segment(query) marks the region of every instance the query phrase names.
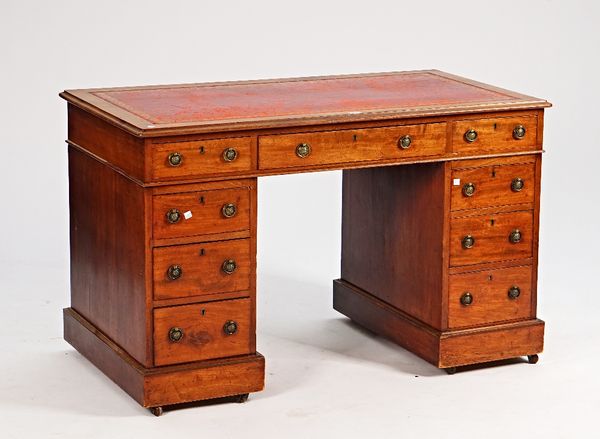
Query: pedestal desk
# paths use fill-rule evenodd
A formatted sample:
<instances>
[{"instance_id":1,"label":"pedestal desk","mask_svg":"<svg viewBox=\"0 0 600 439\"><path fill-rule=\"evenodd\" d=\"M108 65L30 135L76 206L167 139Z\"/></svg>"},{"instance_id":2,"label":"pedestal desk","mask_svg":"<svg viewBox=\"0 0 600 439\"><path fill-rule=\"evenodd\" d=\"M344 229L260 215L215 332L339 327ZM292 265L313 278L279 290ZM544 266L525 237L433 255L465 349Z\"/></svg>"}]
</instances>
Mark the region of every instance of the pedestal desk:
<instances>
[{"instance_id":1,"label":"pedestal desk","mask_svg":"<svg viewBox=\"0 0 600 439\"><path fill-rule=\"evenodd\" d=\"M159 415L165 405L231 396L241 401L264 385L264 357L255 350L257 180L259 176L343 169L341 278L333 281L333 307L373 332L388 338L440 368L453 372L459 366L527 355L533 363L543 348L544 323L536 317L538 232L543 113L549 102L433 70L314 78L64 91L61 96L68 101L68 136L70 197L71 307L64 310L64 338L143 406Z\"/></svg>"}]
</instances>

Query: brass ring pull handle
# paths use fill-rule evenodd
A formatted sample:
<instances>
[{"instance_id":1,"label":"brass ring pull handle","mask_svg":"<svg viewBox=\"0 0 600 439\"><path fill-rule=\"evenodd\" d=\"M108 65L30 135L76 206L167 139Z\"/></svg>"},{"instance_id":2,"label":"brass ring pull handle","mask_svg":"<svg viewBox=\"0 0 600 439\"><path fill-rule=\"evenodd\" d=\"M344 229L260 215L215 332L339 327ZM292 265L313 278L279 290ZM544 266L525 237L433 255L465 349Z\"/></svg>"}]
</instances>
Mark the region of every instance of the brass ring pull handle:
<instances>
[{"instance_id":1,"label":"brass ring pull handle","mask_svg":"<svg viewBox=\"0 0 600 439\"><path fill-rule=\"evenodd\" d=\"M169 338L171 342L179 342L183 337L184 333L182 329L178 327L171 327L169 331Z\"/></svg>"},{"instance_id":2,"label":"brass ring pull handle","mask_svg":"<svg viewBox=\"0 0 600 439\"><path fill-rule=\"evenodd\" d=\"M522 235L519 229L516 229L512 231L509 236L509 241L514 244L519 243L522 239Z\"/></svg>"},{"instance_id":3,"label":"brass ring pull handle","mask_svg":"<svg viewBox=\"0 0 600 439\"><path fill-rule=\"evenodd\" d=\"M514 192L520 192L524 187L524 183L523 179L516 177L518 178L514 178L511 183L511 190Z\"/></svg>"},{"instance_id":4,"label":"brass ring pull handle","mask_svg":"<svg viewBox=\"0 0 600 439\"><path fill-rule=\"evenodd\" d=\"M466 131L464 135L464 139L469 143L472 143L476 141L478 137L478 135L477 131L473 129L470 129Z\"/></svg>"},{"instance_id":5,"label":"brass ring pull handle","mask_svg":"<svg viewBox=\"0 0 600 439\"><path fill-rule=\"evenodd\" d=\"M461 296L460 301L460 303L464 306L468 306L472 304L473 302L473 296L470 292L466 292Z\"/></svg>"},{"instance_id":6,"label":"brass ring pull handle","mask_svg":"<svg viewBox=\"0 0 600 439\"><path fill-rule=\"evenodd\" d=\"M237 149L229 147L231 148L226 148L223 152L223 157L224 161L229 162L231 162L237 159L238 155Z\"/></svg>"},{"instance_id":7,"label":"brass ring pull handle","mask_svg":"<svg viewBox=\"0 0 600 439\"><path fill-rule=\"evenodd\" d=\"M169 223L174 224L180 221L181 217L181 212L177 209L170 209L166 214L166 218Z\"/></svg>"},{"instance_id":8,"label":"brass ring pull handle","mask_svg":"<svg viewBox=\"0 0 600 439\"><path fill-rule=\"evenodd\" d=\"M518 298L520 296L521 292L519 287L514 285L510 287L508 291L508 295L509 299L514 300Z\"/></svg>"},{"instance_id":9,"label":"brass ring pull handle","mask_svg":"<svg viewBox=\"0 0 600 439\"><path fill-rule=\"evenodd\" d=\"M225 218L231 218L235 216L237 212L237 209L234 203L228 203L222 206L222 213Z\"/></svg>"},{"instance_id":10,"label":"brass ring pull handle","mask_svg":"<svg viewBox=\"0 0 600 439\"><path fill-rule=\"evenodd\" d=\"M234 335L238 330L238 323L232 320L230 320L224 323L223 329L226 335Z\"/></svg>"},{"instance_id":11,"label":"brass ring pull handle","mask_svg":"<svg viewBox=\"0 0 600 439\"><path fill-rule=\"evenodd\" d=\"M237 266L235 261L231 259L230 259L223 261L222 267L222 271L226 274L230 275L231 274L236 270Z\"/></svg>"},{"instance_id":12,"label":"brass ring pull handle","mask_svg":"<svg viewBox=\"0 0 600 439\"><path fill-rule=\"evenodd\" d=\"M180 166L183 160L183 155L177 152L172 152L174 153L169 154L168 159L167 159L170 166L175 167Z\"/></svg>"},{"instance_id":13,"label":"brass ring pull handle","mask_svg":"<svg viewBox=\"0 0 600 439\"><path fill-rule=\"evenodd\" d=\"M407 149L411 146L412 140L411 136L409 135L403 135L398 141L398 146L402 149Z\"/></svg>"},{"instance_id":14,"label":"brass ring pull handle","mask_svg":"<svg viewBox=\"0 0 600 439\"><path fill-rule=\"evenodd\" d=\"M514 127L513 132L513 138L517 140L520 140L524 138L526 133L526 128L522 125L518 125Z\"/></svg>"},{"instance_id":15,"label":"brass ring pull handle","mask_svg":"<svg viewBox=\"0 0 600 439\"><path fill-rule=\"evenodd\" d=\"M168 268L167 273L167 277L171 280L175 280L179 279L182 275L183 271L181 267L178 265L172 265Z\"/></svg>"},{"instance_id":16,"label":"brass ring pull handle","mask_svg":"<svg viewBox=\"0 0 600 439\"><path fill-rule=\"evenodd\" d=\"M297 156L301 158L305 158L310 155L311 151L311 146L307 143L302 143L297 146L295 151Z\"/></svg>"},{"instance_id":17,"label":"brass ring pull handle","mask_svg":"<svg viewBox=\"0 0 600 439\"><path fill-rule=\"evenodd\" d=\"M466 235L462 240L462 247L465 249L469 249L473 247L475 243L475 238L471 235Z\"/></svg>"},{"instance_id":18,"label":"brass ring pull handle","mask_svg":"<svg viewBox=\"0 0 600 439\"><path fill-rule=\"evenodd\" d=\"M465 197L471 197L474 195L476 188L474 183L470 183L470 182L464 185L462 189L462 192Z\"/></svg>"}]
</instances>

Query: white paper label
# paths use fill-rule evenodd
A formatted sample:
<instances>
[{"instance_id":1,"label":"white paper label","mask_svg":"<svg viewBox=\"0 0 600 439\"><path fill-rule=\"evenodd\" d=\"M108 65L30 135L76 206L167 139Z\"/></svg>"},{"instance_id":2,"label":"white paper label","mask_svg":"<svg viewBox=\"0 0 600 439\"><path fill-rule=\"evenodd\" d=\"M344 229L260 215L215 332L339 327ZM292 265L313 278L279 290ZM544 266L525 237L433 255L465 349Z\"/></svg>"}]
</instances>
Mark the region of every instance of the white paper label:
<instances>
[{"instance_id":1,"label":"white paper label","mask_svg":"<svg viewBox=\"0 0 600 439\"><path fill-rule=\"evenodd\" d=\"M184 217L186 220L191 218L192 217L192 213L191 211L188 211L184 212Z\"/></svg>"},{"instance_id":2,"label":"white paper label","mask_svg":"<svg viewBox=\"0 0 600 439\"><path fill-rule=\"evenodd\" d=\"M455 186L459 186L460 184L460 178L456 178L454 179L453 180L453 185Z\"/></svg>"}]
</instances>

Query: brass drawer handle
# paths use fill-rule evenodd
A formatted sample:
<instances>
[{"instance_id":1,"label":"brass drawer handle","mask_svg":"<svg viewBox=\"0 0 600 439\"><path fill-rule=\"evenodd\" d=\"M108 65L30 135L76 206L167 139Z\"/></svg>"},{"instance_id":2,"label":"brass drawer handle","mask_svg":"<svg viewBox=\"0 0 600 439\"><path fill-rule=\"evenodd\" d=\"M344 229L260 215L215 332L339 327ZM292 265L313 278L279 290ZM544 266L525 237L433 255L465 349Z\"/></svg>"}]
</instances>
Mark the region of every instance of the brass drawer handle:
<instances>
[{"instance_id":1,"label":"brass drawer handle","mask_svg":"<svg viewBox=\"0 0 600 439\"><path fill-rule=\"evenodd\" d=\"M180 265L172 265L168 268L167 273L167 277L171 280L175 280L179 279L182 275L183 271Z\"/></svg>"},{"instance_id":2,"label":"brass drawer handle","mask_svg":"<svg viewBox=\"0 0 600 439\"><path fill-rule=\"evenodd\" d=\"M180 221L181 217L180 211L177 209L170 209L166 214L166 218L169 223L174 224Z\"/></svg>"},{"instance_id":3,"label":"brass drawer handle","mask_svg":"<svg viewBox=\"0 0 600 439\"><path fill-rule=\"evenodd\" d=\"M473 247L475 243L475 238L471 235L466 235L462 240L462 247L465 249L469 249Z\"/></svg>"},{"instance_id":4,"label":"brass drawer handle","mask_svg":"<svg viewBox=\"0 0 600 439\"><path fill-rule=\"evenodd\" d=\"M521 292L519 287L514 285L510 287L508 291L508 295L509 299L514 300L518 298L520 296Z\"/></svg>"},{"instance_id":5,"label":"brass drawer handle","mask_svg":"<svg viewBox=\"0 0 600 439\"><path fill-rule=\"evenodd\" d=\"M169 331L169 339L173 342L179 342L183 337L184 333L182 329L178 327L171 327Z\"/></svg>"},{"instance_id":6,"label":"brass drawer handle","mask_svg":"<svg viewBox=\"0 0 600 439\"><path fill-rule=\"evenodd\" d=\"M473 296L470 292L466 292L461 296L460 301L460 303L464 306L468 306L472 304L473 302Z\"/></svg>"},{"instance_id":7,"label":"brass drawer handle","mask_svg":"<svg viewBox=\"0 0 600 439\"><path fill-rule=\"evenodd\" d=\"M405 135L401 137L398 142L398 146L402 149L407 149L411 146L412 140L411 136L409 135Z\"/></svg>"},{"instance_id":8,"label":"brass drawer handle","mask_svg":"<svg viewBox=\"0 0 600 439\"><path fill-rule=\"evenodd\" d=\"M237 209L234 203L228 203L222 206L222 213L225 218L231 218L235 216L237 212Z\"/></svg>"},{"instance_id":9,"label":"brass drawer handle","mask_svg":"<svg viewBox=\"0 0 600 439\"><path fill-rule=\"evenodd\" d=\"M520 230L518 229L516 229L512 231L509 236L509 241L514 244L519 243L522 239L522 235Z\"/></svg>"},{"instance_id":10,"label":"brass drawer handle","mask_svg":"<svg viewBox=\"0 0 600 439\"><path fill-rule=\"evenodd\" d=\"M310 155L311 151L311 146L307 143L300 143L296 148L296 155L301 158L305 158Z\"/></svg>"},{"instance_id":11,"label":"brass drawer handle","mask_svg":"<svg viewBox=\"0 0 600 439\"><path fill-rule=\"evenodd\" d=\"M168 159L168 161L169 165L175 167L180 166L183 160L183 155L177 152L176 152L169 154Z\"/></svg>"},{"instance_id":12,"label":"brass drawer handle","mask_svg":"<svg viewBox=\"0 0 600 439\"><path fill-rule=\"evenodd\" d=\"M231 274L236 270L237 266L235 261L231 259L227 260L225 260L222 265L222 271L226 274L230 275Z\"/></svg>"},{"instance_id":13,"label":"brass drawer handle","mask_svg":"<svg viewBox=\"0 0 600 439\"><path fill-rule=\"evenodd\" d=\"M475 142L476 139L477 141L478 134L476 130L474 129L470 129L466 131L464 135L464 139L469 143L471 143Z\"/></svg>"},{"instance_id":14,"label":"brass drawer handle","mask_svg":"<svg viewBox=\"0 0 600 439\"><path fill-rule=\"evenodd\" d=\"M518 125L514 127L513 132L513 138L517 140L520 140L524 138L526 133L526 128L522 125Z\"/></svg>"},{"instance_id":15,"label":"brass drawer handle","mask_svg":"<svg viewBox=\"0 0 600 439\"><path fill-rule=\"evenodd\" d=\"M237 149L229 147L231 148L226 148L223 152L223 157L224 161L229 162L231 162L237 159L238 155Z\"/></svg>"},{"instance_id":16,"label":"brass drawer handle","mask_svg":"<svg viewBox=\"0 0 600 439\"><path fill-rule=\"evenodd\" d=\"M462 189L462 192L465 197L471 197L474 195L476 188L474 183L470 183L470 182L464 185Z\"/></svg>"},{"instance_id":17,"label":"brass drawer handle","mask_svg":"<svg viewBox=\"0 0 600 439\"><path fill-rule=\"evenodd\" d=\"M523 179L516 177L518 178L514 178L511 183L511 189L513 192L517 192L521 191L524 187L524 183Z\"/></svg>"},{"instance_id":18,"label":"brass drawer handle","mask_svg":"<svg viewBox=\"0 0 600 439\"><path fill-rule=\"evenodd\" d=\"M238 332L238 323L232 320L228 320L230 321L226 321L223 327L223 329L226 335L232 335Z\"/></svg>"}]
</instances>

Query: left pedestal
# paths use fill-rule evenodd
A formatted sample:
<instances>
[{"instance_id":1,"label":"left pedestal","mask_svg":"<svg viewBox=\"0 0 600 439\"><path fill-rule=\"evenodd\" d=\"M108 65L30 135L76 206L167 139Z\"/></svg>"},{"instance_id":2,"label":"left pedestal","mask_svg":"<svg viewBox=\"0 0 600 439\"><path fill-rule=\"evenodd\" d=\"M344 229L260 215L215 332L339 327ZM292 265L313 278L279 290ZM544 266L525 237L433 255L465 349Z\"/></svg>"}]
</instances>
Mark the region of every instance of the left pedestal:
<instances>
[{"instance_id":1,"label":"left pedestal","mask_svg":"<svg viewBox=\"0 0 600 439\"><path fill-rule=\"evenodd\" d=\"M161 414L161 406L235 396L242 402L250 392L261 391L264 385L264 359L256 350L255 323L256 271L256 179L146 185L77 145L70 145L69 154L71 276L71 307L64 310L64 336L67 341L143 406L153 408L153 414Z\"/></svg>"}]
</instances>

